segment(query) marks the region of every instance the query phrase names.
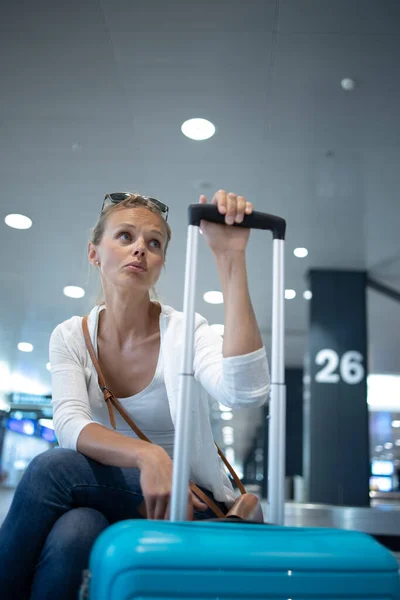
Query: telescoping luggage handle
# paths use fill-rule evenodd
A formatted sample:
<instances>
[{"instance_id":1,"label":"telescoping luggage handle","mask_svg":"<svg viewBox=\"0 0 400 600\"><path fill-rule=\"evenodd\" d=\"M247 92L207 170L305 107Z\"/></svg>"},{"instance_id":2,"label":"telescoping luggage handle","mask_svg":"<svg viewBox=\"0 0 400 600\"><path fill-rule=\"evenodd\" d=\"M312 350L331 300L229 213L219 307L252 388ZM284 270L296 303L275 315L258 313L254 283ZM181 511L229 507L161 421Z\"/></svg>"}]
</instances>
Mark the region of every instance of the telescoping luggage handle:
<instances>
[{"instance_id":1,"label":"telescoping luggage handle","mask_svg":"<svg viewBox=\"0 0 400 600\"><path fill-rule=\"evenodd\" d=\"M286 227L286 221L280 217L258 212L245 216L242 223L232 226L272 231L273 237L272 328L271 371L271 388L268 425L269 429L268 470L268 494L269 506L268 523L284 524L285 429L286 407L286 394L284 372L284 243ZM194 392L194 375L193 371L194 349L194 335L195 295L198 237L201 220L224 224L225 216L220 214L216 205L199 204L189 205L189 221L185 273L184 304L184 342L180 378L175 435L173 470L173 479L170 517L171 521L184 521L187 517L192 428L190 400Z\"/></svg>"}]
</instances>

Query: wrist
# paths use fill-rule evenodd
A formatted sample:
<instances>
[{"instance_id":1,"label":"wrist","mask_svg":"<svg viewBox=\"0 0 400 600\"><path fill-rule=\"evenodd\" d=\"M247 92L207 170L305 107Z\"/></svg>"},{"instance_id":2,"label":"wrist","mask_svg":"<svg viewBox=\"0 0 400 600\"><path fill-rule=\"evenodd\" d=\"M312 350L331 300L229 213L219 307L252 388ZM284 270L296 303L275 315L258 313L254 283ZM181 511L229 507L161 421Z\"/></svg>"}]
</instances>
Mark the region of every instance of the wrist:
<instances>
[{"instance_id":1,"label":"wrist","mask_svg":"<svg viewBox=\"0 0 400 600\"><path fill-rule=\"evenodd\" d=\"M144 465L152 461L158 462L163 457L160 455L164 454L168 456L165 450L161 447L155 444L150 443L152 442L141 441L141 445L137 448L136 459L137 468L142 469Z\"/></svg>"},{"instance_id":2,"label":"wrist","mask_svg":"<svg viewBox=\"0 0 400 600\"><path fill-rule=\"evenodd\" d=\"M233 249L228 249L224 250L216 250L212 252L216 261L221 262L231 262L235 261L236 262L245 260L245 249L239 249L241 250Z\"/></svg>"},{"instance_id":3,"label":"wrist","mask_svg":"<svg viewBox=\"0 0 400 600\"><path fill-rule=\"evenodd\" d=\"M141 470L146 462L149 460L149 455L152 449L152 444L146 441L138 440L139 444L136 447L135 460L137 468Z\"/></svg>"}]
</instances>

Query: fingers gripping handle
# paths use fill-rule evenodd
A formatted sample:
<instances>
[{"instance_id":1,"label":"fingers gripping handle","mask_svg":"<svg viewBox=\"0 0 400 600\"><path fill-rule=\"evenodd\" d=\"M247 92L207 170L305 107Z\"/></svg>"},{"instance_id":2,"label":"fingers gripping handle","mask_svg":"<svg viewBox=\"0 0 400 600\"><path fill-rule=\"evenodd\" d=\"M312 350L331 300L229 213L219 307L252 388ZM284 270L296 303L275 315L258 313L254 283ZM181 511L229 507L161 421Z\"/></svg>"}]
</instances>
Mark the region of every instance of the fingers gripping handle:
<instances>
[{"instance_id":1,"label":"fingers gripping handle","mask_svg":"<svg viewBox=\"0 0 400 600\"><path fill-rule=\"evenodd\" d=\"M260 229L272 231L274 239L285 239L286 221L282 218L264 213L258 212L253 213L245 216L243 222L238 224L236 222L233 226L254 229ZM216 205L210 204L202 204L193 204L189 206L189 225L200 226L201 220L212 222L220 224L225 224L225 215L220 214Z\"/></svg>"}]
</instances>

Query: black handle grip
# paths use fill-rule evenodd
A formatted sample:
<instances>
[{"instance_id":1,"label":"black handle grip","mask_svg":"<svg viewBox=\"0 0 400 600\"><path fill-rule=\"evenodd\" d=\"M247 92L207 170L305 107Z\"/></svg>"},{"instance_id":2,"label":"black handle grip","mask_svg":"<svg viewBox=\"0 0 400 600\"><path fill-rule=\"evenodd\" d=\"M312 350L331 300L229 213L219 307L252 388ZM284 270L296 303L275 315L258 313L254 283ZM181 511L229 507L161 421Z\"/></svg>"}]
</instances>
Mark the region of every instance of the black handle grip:
<instances>
[{"instance_id":1,"label":"black handle grip","mask_svg":"<svg viewBox=\"0 0 400 600\"><path fill-rule=\"evenodd\" d=\"M254 229L270 230L273 234L273 239L285 239L286 225L286 221L282 218L268 214L254 211L252 214L245 216L243 222L239 224L236 223L232 226ZM189 206L189 225L200 226L200 221L203 220L220 224L225 224L225 215L220 214L216 205L212 204L204 204L198 203Z\"/></svg>"}]
</instances>

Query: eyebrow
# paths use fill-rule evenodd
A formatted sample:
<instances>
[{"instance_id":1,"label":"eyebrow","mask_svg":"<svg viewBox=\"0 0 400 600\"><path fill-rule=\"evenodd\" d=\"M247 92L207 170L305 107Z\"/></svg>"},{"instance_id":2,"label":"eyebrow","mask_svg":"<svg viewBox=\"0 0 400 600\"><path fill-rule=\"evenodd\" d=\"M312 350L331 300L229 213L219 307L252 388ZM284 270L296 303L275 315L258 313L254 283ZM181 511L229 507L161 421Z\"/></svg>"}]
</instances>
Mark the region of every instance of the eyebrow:
<instances>
[{"instance_id":1,"label":"eyebrow","mask_svg":"<svg viewBox=\"0 0 400 600\"><path fill-rule=\"evenodd\" d=\"M136 229L137 227L131 223L128 223L124 222L126 223L121 223L116 226L117 228L122 227L130 227ZM163 232L160 230L153 229L149 231L152 233L155 233L161 235L163 238Z\"/></svg>"}]
</instances>

